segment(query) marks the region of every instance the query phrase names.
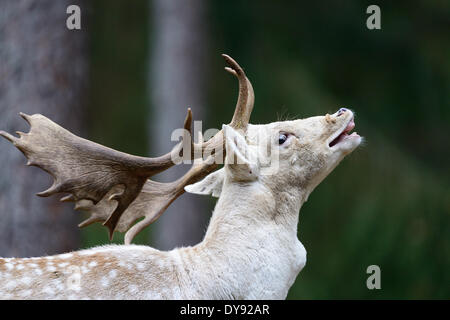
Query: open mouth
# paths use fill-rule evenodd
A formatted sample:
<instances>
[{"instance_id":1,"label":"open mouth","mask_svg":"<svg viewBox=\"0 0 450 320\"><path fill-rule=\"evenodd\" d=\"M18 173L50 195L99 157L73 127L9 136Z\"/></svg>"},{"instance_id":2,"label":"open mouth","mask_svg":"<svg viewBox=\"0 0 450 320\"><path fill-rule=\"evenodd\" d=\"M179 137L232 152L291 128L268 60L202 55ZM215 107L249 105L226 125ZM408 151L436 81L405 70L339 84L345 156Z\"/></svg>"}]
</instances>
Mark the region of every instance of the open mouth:
<instances>
[{"instance_id":1,"label":"open mouth","mask_svg":"<svg viewBox=\"0 0 450 320\"><path fill-rule=\"evenodd\" d=\"M340 134L329 143L329 147L332 147L336 145L350 137L355 137L359 135L355 132L349 135L349 134L354 128L355 127L354 118L352 117L345 128L344 128Z\"/></svg>"}]
</instances>

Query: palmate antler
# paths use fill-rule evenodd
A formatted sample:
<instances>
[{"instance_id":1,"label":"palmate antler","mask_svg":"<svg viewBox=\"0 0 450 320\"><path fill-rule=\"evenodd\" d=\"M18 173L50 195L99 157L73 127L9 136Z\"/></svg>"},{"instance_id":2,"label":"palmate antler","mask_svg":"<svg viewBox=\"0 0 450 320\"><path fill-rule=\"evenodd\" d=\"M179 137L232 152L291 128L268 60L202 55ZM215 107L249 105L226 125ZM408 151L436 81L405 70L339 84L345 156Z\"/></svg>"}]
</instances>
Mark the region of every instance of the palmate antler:
<instances>
[{"instance_id":1,"label":"palmate antler","mask_svg":"<svg viewBox=\"0 0 450 320\"><path fill-rule=\"evenodd\" d=\"M177 156L186 158L182 141L172 151L160 157L154 158L137 157L111 149L75 135L40 114L30 115L20 114L31 125L30 133L19 133L19 138L0 130L0 134L15 145L28 159L27 165L38 166L53 176L54 184L47 190L37 195L45 197L58 193L70 193L60 200L76 202L75 209L90 212L90 217L78 226L83 227L96 222L100 222L107 227L111 239L114 231L126 232L125 243L129 244L137 233L157 219L177 197L184 193L184 187L198 181L217 168L216 158L224 156L223 135L221 130L207 142L191 143L191 159L200 156L186 174L174 182L160 183L148 179L154 175L167 169L174 165L173 159ZM241 67L230 56L222 55L228 65L225 69L237 77L239 84L239 96L230 126L239 130L246 131L250 116L254 103L254 95L252 86ZM192 114L189 108L184 124L186 133L183 140L190 139ZM145 218L133 226L136 221L143 217ZM205 160L202 155L208 155Z\"/></svg>"},{"instance_id":2,"label":"palmate antler","mask_svg":"<svg viewBox=\"0 0 450 320\"><path fill-rule=\"evenodd\" d=\"M108 227L111 235L115 227L118 219L129 205L137 196L148 178L172 166L172 152L182 152L182 144L177 145L170 153L157 158L146 158L129 155L106 147L88 140L78 137L40 114L30 116L23 113L19 114L31 125L30 133L17 132L20 138L15 137L1 130L0 134L15 145L28 159L27 165L33 165L41 168L53 176L55 183L47 190L36 195L46 197L58 193L70 193L60 201L74 201L89 200L95 205L107 195L109 200L114 200L116 205L105 220L104 225ZM191 116L189 111L186 121L190 126ZM116 192L107 194L111 189ZM123 186L119 189L115 186Z\"/></svg>"}]
</instances>

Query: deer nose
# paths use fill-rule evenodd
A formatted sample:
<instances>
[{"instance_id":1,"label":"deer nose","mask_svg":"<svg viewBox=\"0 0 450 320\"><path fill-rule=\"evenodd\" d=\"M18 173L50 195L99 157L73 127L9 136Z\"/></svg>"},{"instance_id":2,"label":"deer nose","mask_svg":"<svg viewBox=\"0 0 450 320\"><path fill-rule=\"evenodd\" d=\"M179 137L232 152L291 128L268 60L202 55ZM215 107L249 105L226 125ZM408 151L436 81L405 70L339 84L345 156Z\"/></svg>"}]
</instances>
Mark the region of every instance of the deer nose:
<instances>
[{"instance_id":1,"label":"deer nose","mask_svg":"<svg viewBox=\"0 0 450 320\"><path fill-rule=\"evenodd\" d=\"M344 108L340 108L338 111L337 116L339 116L346 112L348 109Z\"/></svg>"}]
</instances>

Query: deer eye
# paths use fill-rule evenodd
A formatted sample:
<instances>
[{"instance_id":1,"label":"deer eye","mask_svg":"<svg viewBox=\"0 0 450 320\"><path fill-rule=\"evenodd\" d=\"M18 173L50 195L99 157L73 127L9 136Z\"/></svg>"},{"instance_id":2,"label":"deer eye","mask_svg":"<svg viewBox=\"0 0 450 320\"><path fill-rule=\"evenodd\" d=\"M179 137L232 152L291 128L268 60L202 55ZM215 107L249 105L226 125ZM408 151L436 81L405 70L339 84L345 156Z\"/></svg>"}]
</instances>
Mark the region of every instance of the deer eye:
<instances>
[{"instance_id":1,"label":"deer eye","mask_svg":"<svg viewBox=\"0 0 450 320\"><path fill-rule=\"evenodd\" d=\"M283 133L280 133L278 143L279 141L279 145L281 145L286 142L286 141L288 137L288 135Z\"/></svg>"}]
</instances>

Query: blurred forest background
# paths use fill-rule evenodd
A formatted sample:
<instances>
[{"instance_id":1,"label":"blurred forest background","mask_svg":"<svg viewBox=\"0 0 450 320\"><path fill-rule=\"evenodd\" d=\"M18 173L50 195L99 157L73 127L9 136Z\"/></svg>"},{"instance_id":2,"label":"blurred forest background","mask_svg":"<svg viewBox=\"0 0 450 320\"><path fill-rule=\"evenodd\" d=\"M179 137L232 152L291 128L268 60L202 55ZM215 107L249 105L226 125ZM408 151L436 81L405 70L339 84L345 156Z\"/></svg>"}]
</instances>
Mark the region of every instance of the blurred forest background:
<instances>
[{"instance_id":1,"label":"blurred forest background","mask_svg":"<svg viewBox=\"0 0 450 320\"><path fill-rule=\"evenodd\" d=\"M289 293L289 299L449 299L450 292L450 2L442 0L392 1L285 1L209 1L203 0L101 1L0 0L0 129L28 131L18 111L43 113L77 134L113 148L136 155L155 156L171 149L170 132L181 126L187 106L193 109L195 120L203 120L203 130L220 127L230 121L237 96L237 82L225 72L221 53L230 54L243 66L255 89L256 102L251 123L268 123L283 118L299 118L331 113L344 106L356 111L356 131L366 139L365 144L348 157L312 194L300 213L299 238L307 249L308 261ZM0 256L20 256L48 254L108 243L107 231L97 224L78 231L76 225L84 215L73 211L72 206L49 199L38 199L34 194L45 189L52 179L38 169L25 167L25 158L6 141L0 140ZM214 205L214 199L184 194L179 203L133 241L166 249L200 242ZM78 3L82 12L82 30L70 31L65 28L66 6ZM377 3L381 9L381 30L368 30L366 7ZM368 290L366 268L374 264L381 267L381 290ZM176 168L158 180L173 180L187 168ZM114 242L121 243L123 238L115 235Z\"/></svg>"}]
</instances>

